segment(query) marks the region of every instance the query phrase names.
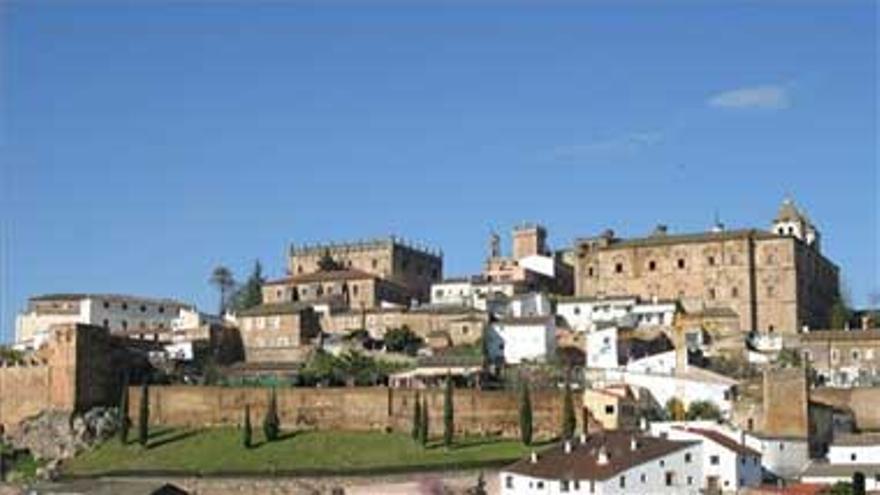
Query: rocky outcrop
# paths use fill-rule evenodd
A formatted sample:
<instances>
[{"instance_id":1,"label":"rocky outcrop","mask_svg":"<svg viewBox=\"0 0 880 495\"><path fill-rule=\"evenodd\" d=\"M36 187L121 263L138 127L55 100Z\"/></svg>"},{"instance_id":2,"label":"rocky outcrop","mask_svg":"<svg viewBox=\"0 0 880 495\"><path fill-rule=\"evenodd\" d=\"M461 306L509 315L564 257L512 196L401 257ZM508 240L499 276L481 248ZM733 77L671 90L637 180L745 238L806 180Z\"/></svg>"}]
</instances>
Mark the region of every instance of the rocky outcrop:
<instances>
[{"instance_id":1,"label":"rocky outcrop","mask_svg":"<svg viewBox=\"0 0 880 495\"><path fill-rule=\"evenodd\" d=\"M113 436L117 431L119 424L117 408L94 408L83 414L72 414L60 411L47 410L23 421L6 435L5 442L16 449L28 450L38 460L58 461L71 458L81 452L88 450L99 443Z\"/></svg>"}]
</instances>

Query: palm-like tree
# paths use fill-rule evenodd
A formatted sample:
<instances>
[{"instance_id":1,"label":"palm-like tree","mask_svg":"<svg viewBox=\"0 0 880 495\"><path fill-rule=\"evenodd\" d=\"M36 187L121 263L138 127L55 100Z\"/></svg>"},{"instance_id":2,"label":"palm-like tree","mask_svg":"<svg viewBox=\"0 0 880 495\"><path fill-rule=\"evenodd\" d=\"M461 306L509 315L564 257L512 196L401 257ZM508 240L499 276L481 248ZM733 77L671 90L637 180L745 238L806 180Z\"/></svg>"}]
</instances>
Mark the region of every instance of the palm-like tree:
<instances>
[{"instance_id":1,"label":"palm-like tree","mask_svg":"<svg viewBox=\"0 0 880 495\"><path fill-rule=\"evenodd\" d=\"M216 287L220 293L219 311L222 316L226 311L228 302L228 298L235 285L233 274L228 268L222 265L218 265L212 272L210 279L210 283Z\"/></svg>"}]
</instances>

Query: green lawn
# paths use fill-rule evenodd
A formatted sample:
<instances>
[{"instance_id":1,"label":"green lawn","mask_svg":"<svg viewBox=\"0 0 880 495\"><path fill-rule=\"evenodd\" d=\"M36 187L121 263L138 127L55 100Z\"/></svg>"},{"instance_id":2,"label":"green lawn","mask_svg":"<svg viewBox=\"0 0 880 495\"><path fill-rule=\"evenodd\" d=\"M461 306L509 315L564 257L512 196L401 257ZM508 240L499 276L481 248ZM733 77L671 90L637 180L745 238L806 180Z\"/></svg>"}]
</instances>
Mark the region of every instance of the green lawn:
<instances>
[{"instance_id":1,"label":"green lawn","mask_svg":"<svg viewBox=\"0 0 880 495\"><path fill-rule=\"evenodd\" d=\"M424 449L405 434L370 432L320 432L314 431L285 434L278 442L264 443L261 435L255 431L255 446L249 450L242 447L240 431L231 427L199 430L163 429L154 431L149 448L142 448L134 442L124 446L114 439L66 463L63 471L69 475L88 475L161 470L204 473L237 472L261 473L277 471L304 472L318 471L352 473L374 470L394 470L420 466L427 468L464 467L484 462L514 460L526 454L529 449L514 441L480 438L459 439L450 450L434 442Z\"/></svg>"}]
</instances>

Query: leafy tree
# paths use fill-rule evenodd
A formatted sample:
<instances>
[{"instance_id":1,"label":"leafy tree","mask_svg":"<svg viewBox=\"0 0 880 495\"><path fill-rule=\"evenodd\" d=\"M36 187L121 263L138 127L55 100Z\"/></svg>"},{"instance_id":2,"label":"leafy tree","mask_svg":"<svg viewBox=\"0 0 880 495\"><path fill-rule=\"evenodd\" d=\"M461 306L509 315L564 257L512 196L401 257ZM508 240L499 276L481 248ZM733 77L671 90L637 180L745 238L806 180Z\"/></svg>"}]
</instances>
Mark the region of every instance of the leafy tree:
<instances>
[{"instance_id":1,"label":"leafy tree","mask_svg":"<svg viewBox=\"0 0 880 495\"><path fill-rule=\"evenodd\" d=\"M226 266L218 265L212 272L210 279L210 283L218 289L220 295L219 308L219 312L222 316L225 313L229 303L229 297L235 286L235 281L232 272Z\"/></svg>"},{"instance_id":2,"label":"leafy tree","mask_svg":"<svg viewBox=\"0 0 880 495\"><path fill-rule=\"evenodd\" d=\"M258 306L263 303L262 292L262 286L265 282L265 278L262 273L262 266L258 259L256 260L251 274L235 295L233 303L235 310L239 311Z\"/></svg>"},{"instance_id":3,"label":"leafy tree","mask_svg":"<svg viewBox=\"0 0 880 495\"><path fill-rule=\"evenodd\" d=\"M421 429L421 408L420 397L417 391L413 403L413 413L412 430L411 435L414 441L418 441L420 437Z\"/></svg>"},{"instance_id":4,"label":"leafy tree","mask_svg":"<svg viewBox=\"0 0 880 495\"><path fill-rule=\"evenodd\" d=\"M519 411L520 434L523 445L530 446L532 442L533 427L532 422L532 407L529 390L529 386L527 381L523 381L521 389Z\"/></svg>"},{"instance_id":5,"label":"leafy tree","mask_svg":"<svg viewBox=\"0 0 880 495\"><path fill-rule=\"evenodd\" d=\"M330 253L329 249L325 249L324 253L317 263L320 271L332 271L341 270L343 267L334 259Z\"/></svg>"},{"instance_id":6,"label":"leafy tree","mask_svg":"<svg viewBox=\"0 0 880 495\"><path fill-rule=\"evenodd\" d=\"M419 435L419 439L420 443L423 447L427 445L429 437L429 416L427 398L423 397L421 408L421 419L419 423L420 429Z\"/></svg>"},{"instance_id":7,"label":"leafy tree","mask_svg":"<svg viewBox=\"0 0 880 495\"><path fill-rule=\"evenodd\" d=\"M850 482L838 481L831 487L829 491L829 495L853 495L853 487Z\"/></svg>"},{"instance_id":8,"label":"leafy tree","mask_svg":"<svg viewBox=\"0 0 880 495\"><path fill-rule=\"evenodd\" d=\"M252 427L250 417L250 407L246 403L244 411L244 416L242 436L242 444L246 449L250 449L252 446Z\"/></svg>"},{"instance_id":9,"label":"leafy tree","mask_svg":"<svg viewBox=\"0 0 880 495\"><path fill-rule=\"evenodd\" d=\"M150 412L149 407L149 386L147 381L145 380L141 387L141 393L139 413L139 421L138 438L139 444L143 447L147 447L149 432L149 416Z\"/></svg>"},{"instance_id":10,"label":"leafy tree","mask_svg":"<svg viewBox=\"0 0 880 495\"><path fill-rule=\"evenodd\" d=\"M270 442L277 440L280 435L280 420L277 409L277 400L275 387L273 387L270 393L269 400L263 422L263 429L266 440Z\"/></svg>"},{"instance_id":11,"label":"leafy tree","mask_svg":"<svg viewBox=\"0 0 880 495\"><path fill-rule=\"evenodd\" d=\"M666 403L665 408L670 420L675 421L682 421L686 419L686 411L685 407L683 403L680 399L676 397L671 397Z\"/></svg>"},{"instance_id":12,"label":"leafy tree","mask_svg":"<svg viewBox=\"0 0 880 495\"><path fill-rule=\"evenodd\" d=\"M865 477L864 473L857 471L852 474L852 495L865 495L866 492Z\"/></svg>"},{"instance_id":13,"label":"leafy tree","mask_svg":"<svg viewBox=\"0 0 880 495\"><path fill-rule=\"evenodd\" d=\"M572 438L574 435L576 427L576 415L570 382L566 378L564 390L562 429L562 438L567 439Z\"/></svg>"},{"instance_id":14,"label":"leafy tree","mask_svg":"<svg viewBox=\"0 0 880 495\"><path fill-rule=\"evenodd\" d=\"M444 433L443 438L445 447L448 447L452 445L454 434L454 415L453 392L452 380L451 376L447 374L444 393Z\"/></svg>"},{"instance_id":15,"label":"leafy tree","mask_svg":"<svg viewBox=\"0 0 880 495\"><path fill-rule=\"evenodd\" d=\"M413 356L423 344L423 340L405 325L401 327L388 330L385 334L384 339L386 350L393 352L402 352Z\"/></svg>"},{"instance_id":16,"label":"leafy tree","mask_svg":"<svg viewBox=\"0 0 880 495\"><path fill-rule=\"evenodd\" d=\"M778 364L784 367L793 367L797 368L801 367L803 363L801 358L801 354L795 349L784 349L779 352L777 360Z\"/></svg>"},{"instance_id":17,"label":"leafy tree","mask_svg":"<svg viewBox=\"0 0 880 495\"><path fill-rule=\"evenodd\" d=\"M131 423L129 412L129 376L127 372L123 376L122 388L119 409L119 434L120 442L124 445L128 443L128 436Z\"/></svg>"},{"instance_id":18,"label":"leafy tree","mask_svg":"<svg viewBox=\"0 0 880 495\"><path fill-rule=\"evenodd\" d=\"M710 401L694 401L689 405L685 416L687 420L718 420L722 418L721 412L720 411L716 404Z\"/></svg>"}]
</instances>

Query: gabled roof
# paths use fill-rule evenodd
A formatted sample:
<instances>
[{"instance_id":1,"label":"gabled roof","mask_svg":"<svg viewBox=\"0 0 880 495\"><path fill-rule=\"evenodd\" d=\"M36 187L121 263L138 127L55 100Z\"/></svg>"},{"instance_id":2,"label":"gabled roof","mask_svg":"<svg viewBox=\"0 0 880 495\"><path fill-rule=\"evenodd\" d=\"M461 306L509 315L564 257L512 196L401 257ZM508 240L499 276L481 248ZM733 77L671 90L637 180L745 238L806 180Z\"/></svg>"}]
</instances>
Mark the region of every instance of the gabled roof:
<instances>
[{"instance_id":1,"label":"gabled roof","mask_svg":"<svg viewBox=\"0 0 880 495\"><path fill-rule=\"evenodd\" d=\"M717 431L708 429L700 428L685 427L676 429L699 435L720 445L725 448L734 452L740 455L757 456L761 456L761 453L743 444L737 442L725 435Z\"/></svg>"},{"instance_id":2,"label":"gabled roof","mask_svg":"<svg viewBox=\"0 0 880 495\"><path fill-rule=\"evenodd\" d=\"M607 480L619 473L653 460L673 453L699 443L695 441L676 441L663 438L651 437L620 431L606 431L587 436L584 442L572 440L570 453L565 452L564 444L559 444L537 454L537 462L532 463L530 458L523 459L503 469L505 471L545 479ZM599 450L604 450L608 460L604 464L599 462ZM636 440L636 449L632 448L632 440Z\"/></svg>"}]
</instances>

